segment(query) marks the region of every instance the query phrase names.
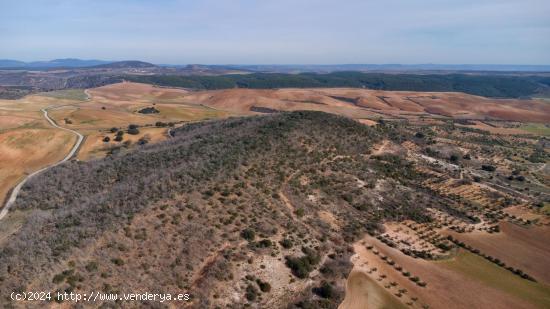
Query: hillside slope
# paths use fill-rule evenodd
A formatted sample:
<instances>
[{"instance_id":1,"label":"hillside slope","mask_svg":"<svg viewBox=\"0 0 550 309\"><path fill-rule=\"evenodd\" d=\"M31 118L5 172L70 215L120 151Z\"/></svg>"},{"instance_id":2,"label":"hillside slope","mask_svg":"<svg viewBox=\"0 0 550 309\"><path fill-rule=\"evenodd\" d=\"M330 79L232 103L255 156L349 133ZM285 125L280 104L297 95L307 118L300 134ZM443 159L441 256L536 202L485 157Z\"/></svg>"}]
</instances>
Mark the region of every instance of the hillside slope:
<instances>
[{"instance_id":1,"label":"hillside slope","mask_svg":"<svg viewBox=\"0 0 550 309\"><path fill-rule=\"evenodd\" d=\"M316 112L294 112L246 118L238 118L189 125L174 131L175 137L168 141L97 161L64 164L32 180L24 189L12 215L25 217L20 227L0 243L0 289L4 291L21 290L132 292L186 292L192 295L191 307L202 308L228 305L237 309L248 303L265 308L279 308L293 305L334 308L342 301L345 278L351 268L349 258L353 251L350 244L369 230L376 230L381 219L413 219L421 222L429 220L422 206L432 197L420 190L415 191L417 183L425 177L414 169L412 164L395 156L370 156L372 146L385 137L400 143L405 137L390 125L367 127L347 118ZM128 302L125 307L139 307L140 303ZM10 301L2 299L5 307Z\"/></svg>"}]
</instances>

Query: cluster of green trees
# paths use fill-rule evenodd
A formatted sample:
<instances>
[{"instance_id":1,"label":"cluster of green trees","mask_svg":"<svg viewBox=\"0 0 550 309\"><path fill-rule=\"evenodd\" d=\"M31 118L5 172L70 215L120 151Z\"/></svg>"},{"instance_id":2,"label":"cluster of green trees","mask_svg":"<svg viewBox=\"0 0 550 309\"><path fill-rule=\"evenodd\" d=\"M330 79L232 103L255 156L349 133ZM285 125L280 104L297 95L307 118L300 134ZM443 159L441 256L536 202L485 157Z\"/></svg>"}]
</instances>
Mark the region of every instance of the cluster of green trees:
<instances>
[{"instance_id":1,"label":"cluster of green trees","mask_svg":"<svg viewBox=\"0 0 550 309\"><path fill-rule=\"evenodd\" d=\"M327 74L305 73L297 74L262 73L233 75L211 76L152 75L138 76L125 76L124 79L137 82L147 83L164 86L198 89L218 89L241 88L262 89L285 88L346 87L375 89L380 90L413 91L433 91L437 92L454 91L489 97L527 97L535 94L540 88L549 83L547 79L531 76L503 76L493 75L437 74L431 75L393 74L350 72L336 72Z\"/></svg>"},{"instance_id":2,"label":"cluster of green trees","mask_svg":"<svg viewBox=\"0 0 550 309\"><path fill-rule=\"evenodd\" d=\"M302 251L304 255L300 257L286 256L286 264L291 270L294 275L299 278L306 278L309 274L320 261L320 257L316 251L310 248L304 247L303 246Z\"/></svg>"}]
</instances>

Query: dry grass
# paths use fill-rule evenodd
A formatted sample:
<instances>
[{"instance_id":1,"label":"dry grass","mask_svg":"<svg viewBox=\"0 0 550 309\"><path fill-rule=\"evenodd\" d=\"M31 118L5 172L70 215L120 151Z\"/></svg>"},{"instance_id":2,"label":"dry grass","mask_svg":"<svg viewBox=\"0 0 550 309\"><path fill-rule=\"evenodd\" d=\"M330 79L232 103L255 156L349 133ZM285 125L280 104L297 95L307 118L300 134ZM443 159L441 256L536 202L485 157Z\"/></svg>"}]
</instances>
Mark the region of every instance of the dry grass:
<instances>
[{"instance_id":1,"label":"dry grass","mask_svg":"<svg viewBox=\"0 0 550 309\"><path fill-rule=\"evenodd\" d=\"M57 103L51 98L36 96L28 96L19 100L0 100L0 201L4 201L7 192L26 174L39 169L60 159L67 153L74 141L70 133L52 129L45 120L40 109Z\"/></svg>"},{"instance_id":2,"label":"dry grass","mask_svg":"<svg viewBox=\"0 0 550 309\"><path fill-rule=\"evenodd\" d=\"M74 136L67 132L53 129L36 128L34 129L19 129L7 131L0 134L0 199L3 201L8 191L20 181L27 174L53 163L63 158L75 142Z\"/></svg>"},{"instance_id":3,"label":"dry grass","mask_svg":"<svg viewBox=\"0 0 550 309\"><path fill-rule=\"evenodd\" d=\"M143 138L147 139L149 143L155 143L168 139L168 129L164 128L148 127L146 128L140 128L140 133L136 135L125 134L123 142L118 142L114 141L115 134L108 132L104 132L90 131L87 135L87 137L78 154L78 159L83 160L97 159L103 157L110 148L119 146L124 142L128 141L133 144L137 144L139 140ZM107 142L102 141L105 137L109 137L111 140Z\"/></svg>"},{"instance_id":4,"label":"dry grass","mask_svg":"<svg viewBox=\"0 0 550 309\"><path fill-rule=\"evenodd\" d=\"M519 121L550 122L550 107L539 100L508 100L492 99L459 93L429 93L390 91L380 91L360 89L286 89L268 90L234 89L214 91L204 91L190 94L183 97L186 102L200 103L220 109L238 113L253 113L249 110L254 106L282 110L318 110L346 115L355 118L366 118L381 114L407 117L424 115L431 116L443 116L459 118L483 119L487 116L505 120Z\"/></svg>"}]
</instances>

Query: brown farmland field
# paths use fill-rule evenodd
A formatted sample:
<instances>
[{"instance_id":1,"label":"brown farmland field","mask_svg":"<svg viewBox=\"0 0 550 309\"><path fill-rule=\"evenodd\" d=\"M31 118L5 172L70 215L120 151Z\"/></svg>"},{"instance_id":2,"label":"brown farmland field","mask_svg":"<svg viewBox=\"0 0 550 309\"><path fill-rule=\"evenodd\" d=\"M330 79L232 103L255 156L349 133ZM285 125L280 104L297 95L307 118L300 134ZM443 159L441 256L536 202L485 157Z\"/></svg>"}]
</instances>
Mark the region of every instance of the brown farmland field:
<instances>
[{"instance_id":1,"label":"brown farmland field","mask_svg":"<svg viewBox=\"0 0 550 309\"><path fill-rule=\"evenodd\" d=\"M346 115L355 118L380 116L380 114L404 117L418 116L449 117L460 119L478 119L493 118L514 121L550 122L550 106L541 100L510 100L492 99L459 93L428 93L389 91L380 91L360 89L338 89L287 89L265 90L237 89L198 92L187 95L184 100L188 102L200 103L217 109L226 110L237 113L251 113L254 107L262 107L276 110L318 110Z\"/></svg>"},{"instance_id":2,"label":"brown farmland field","mask_svg":"<svg viewBox=\"0 0 550 309\"><path fill-rule=\"evenodd\" d=\"M360 269L383 286L388 283L393 282L398 284L394 287L389 287L390 292L404 287L409 292L397 298L403 302L407 302L413 297L419 298L412 307L421 308L423 304L430 304L430 307L442 308L538 308L542 304L550 304L550 297L548 299L549 287L541 284L528 284L523 293L518 295L510 286L502 286L497 282L488 282L483 278L472 276L480 271L494 273L513 285L522 286L524 280L517 278L512 274L470 253L460 251L458 255L453 258L439 261L429 261L404 255L398 250L387 246L375 238L368 236L363 240L355 244L354 248L357 255L354 265L362 265ZM413 276L418 276L420 280L427 283L427 287L420 287L401 273L405 271L409 272ZM387 256L404 270L399 271L382 260L380 256ZM369 244L374 246L370 251L365 247ZM383 280L378 281L381 277L385 276ZM533 294L537 298L532 298Z\"/></svg>"},{"instance_id":3,"label":"brown farmland field","mask_svg":"<svg viewBox=\"0 0 550 309\"><path fill-rule=\"evenodd\" d=\"M550 254L550 243L547 236L550 235L550 227L546 226L525 228L508 222L502 222L500 226L501 233L495 234L478 233L466 234L462 234L454 233L453 236L487 254L498 258L515 268L521 269L535 277L539 281L544 283L550 285L550 268L547 267Z\"/></svg>"}]
</instances>

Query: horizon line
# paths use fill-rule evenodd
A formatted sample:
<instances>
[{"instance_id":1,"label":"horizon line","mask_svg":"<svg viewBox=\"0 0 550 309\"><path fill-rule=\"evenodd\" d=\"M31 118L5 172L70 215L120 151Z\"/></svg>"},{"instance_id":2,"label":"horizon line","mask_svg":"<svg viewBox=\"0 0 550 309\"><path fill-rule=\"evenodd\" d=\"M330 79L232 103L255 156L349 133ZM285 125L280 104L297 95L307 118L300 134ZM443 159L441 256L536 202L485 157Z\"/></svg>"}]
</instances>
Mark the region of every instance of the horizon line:
<instances>
[{"instance_id":1,"label":"horizon line","mask_svg":"<svg viewBox=\"0 0 550 309\"><path fill-rule=\"evenodd\" d=\"M342 66L353 65L375 65L379 66L386 65L413 66L418 66L422 65L426 66L430 65L435 66L439 65L442 66L550 66L550 63L544 64L539 63L535 64L509 63L433 63L429 62L409 63L390 62L376 63L362 62L348 63L344 62L326 63L204 63L198 62L180 63L149 61L136 59L112 60L108 60L97 58L75 58L71 57L61 58L57 58L46 60L19 60L15 58L0 58L0 61L15 61L29 64L39 62L51 62L59 60L93 61L111 62L112 63L117 62L136 61L145 62L157 65L223 65L227 66L231 65L246 66L255 66L253 65L261 66L334 66L338 65Z\"/></svg>"}]
</instances>

